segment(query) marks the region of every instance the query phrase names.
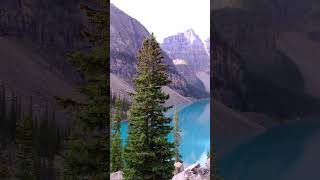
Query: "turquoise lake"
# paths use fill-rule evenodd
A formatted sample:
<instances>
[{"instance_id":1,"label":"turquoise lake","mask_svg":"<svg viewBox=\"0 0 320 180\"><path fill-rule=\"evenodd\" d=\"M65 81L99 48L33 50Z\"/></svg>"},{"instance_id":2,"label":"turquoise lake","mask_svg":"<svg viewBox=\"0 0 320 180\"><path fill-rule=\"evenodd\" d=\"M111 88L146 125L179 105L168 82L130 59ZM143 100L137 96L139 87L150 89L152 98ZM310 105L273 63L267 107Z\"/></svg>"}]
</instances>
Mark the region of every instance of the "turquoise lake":
<instances>
[{"instance_id":1,"label":"turquoise lake","mask_svg":"<svg viewBox=\"0 0 320 180\"><path fill-rule=\"evenodd\" d=\"M202 165L205 165L207 154L210 150L210 103L209 98L205 100L201 100L187 105L180 105L176 107L179 111L179 116L180 126L182 133L182 138L180 148L180 152L182 156L182 160L187 164L192 164L198 162ZM127 133L128 123L124 121L121 125L121 134L124 144L127 137ZM173 117L174 110L172 109L165 114L169 117ZM169 140L173 141L172 135L170 135Z\"/></svg>"},{"instance_id":2,"label":"turquoise lake","mask_svg":"<svg viewBox=\"0 0 320 180\"><path fill-rule=\"evenodd\" d=\"M268 130L264 133L258 136L249 142L244 143L235 148L231 153L224 155L218 159L219 174L223 176L224 180L299 180L303 179L310 180L320 180L320 121L304 120L285 125L281 125ZM217 143L217 148L219 147Z\"/></svg>"}]
</instances>

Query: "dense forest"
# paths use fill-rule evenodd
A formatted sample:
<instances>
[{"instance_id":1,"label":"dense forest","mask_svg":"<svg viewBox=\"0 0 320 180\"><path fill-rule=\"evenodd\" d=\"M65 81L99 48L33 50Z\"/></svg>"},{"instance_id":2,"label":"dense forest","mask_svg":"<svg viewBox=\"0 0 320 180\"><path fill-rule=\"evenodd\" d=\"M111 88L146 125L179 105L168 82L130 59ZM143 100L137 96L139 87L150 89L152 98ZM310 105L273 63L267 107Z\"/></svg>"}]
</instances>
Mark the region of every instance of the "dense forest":
<instances>
[{"instance_id":1,"label":"dense forest","mask_svg":"<svg viewBox=\"0 0 320 180\"><path fill-rule=\"evenodd\" d=\"M55 159L61 150L62 146L62 141L65 137L67 133L65 129L59 128L56 119L56 112L54 107L49 105L48 102L36 109L31 96L27 102L25 102L21 99L27 99L16 94L6 86L4 82L2 82L0 91L1 95L0 100L0 140L0 159L1 163L0 168L0 178L9 178L16 177L22 179L48 179L57 175L58 171L55 167ZM26 107L22 104L28 104Z\"/></svg>"},{"instance_id":2,"label":"dense forest","mask_svg":"<svg viewBox=\"0 0 320 180\"><path fill-rule=\"evenodd\" d=\"M126 97L122 97L118 95L111 92L110 95L111 93L111 99L110 103L111 107L111 113L114 114L114 111L116 104L117 99L119 99L120 103L121 116L123 119L127 119L127 114L130 107L130 103L128 99Z\"/></svg>"},{"instance_id":3,"label":"dense forest","mask_svg":"<svg viewBox=\"0 0 320 180\"><path fill-rule=\"evenodd\" d=\"M109 106L110 101L109 97L107 72L108 62L108 38L107 33L108 15L109 3L105 0L93 3L85 4L80 4L80 8L87 17L87 26L80 30L86 48L76 49L72 52L67 54L67 58L74 67L77 68L82 77L84 82L80 88L80 92L86 99L82 101L74 100L70 97L63 97L59 96L55 97L55 103L44 100L44 102L34 102L33 97L26 97L19 94L12 90L4 83L0 83L0 163L0 179L7 178L28 180L75 179L103 179L109 176L109 130L108 126ZM56 112L56 108L64 108L63 111L67 117L62 119L60 115Z\"/></svg>"}]
</instances>

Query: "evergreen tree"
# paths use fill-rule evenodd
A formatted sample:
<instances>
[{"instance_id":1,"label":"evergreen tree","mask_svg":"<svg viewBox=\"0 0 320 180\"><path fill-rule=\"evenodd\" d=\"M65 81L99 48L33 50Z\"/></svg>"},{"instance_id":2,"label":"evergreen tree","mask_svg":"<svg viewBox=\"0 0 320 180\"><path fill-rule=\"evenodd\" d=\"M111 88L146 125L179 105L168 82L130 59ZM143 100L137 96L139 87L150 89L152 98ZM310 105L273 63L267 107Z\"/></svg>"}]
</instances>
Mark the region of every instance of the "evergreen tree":
<instances>
[{"instance_id":1,"label":"evergreen tree","mask_svg":"<svg viewBox=\"0 0 320 180\"><path fill-rule=\"evenodd\" d=\"M19 114L17 106L17 96L16 98L15 94L12 94L10 106L10 112L9 117L8 121L9 120L8 124L9 138L10 140L14 140L15 132L16 128L16 124L18 120L18 114Z\"/></svg>"},{"instance_id":2,"label":"evergreen tree","mask_svg":"<svg viewBox=\"0 0 320 180\"><path fill-rule=\"evenodd\" d=\"M181 130L179 126L179 121L178 112L179 111L175 110L173 119L174 121L174 127L173 131L174 135L174 140L175 150L174 148L175 154L175 162L181 162L181 155L179 149L179 148L181 141Z\"/></svg>"},{"instance_id":3,"label":"evergreen tree","mask_svg":"<svg viewBox=\"0 0 320 180\"><path fill-rule=\"evenodd\" d=\"M95 33L84 31L83 34L91 43L92 47L88 52L75 52L70 55L70 60L79 70L83 75L86 82L81 89L81 93L87 97L86 102L77 102L68 98L58 98L60 102L65 106L70 105L75 108L75 119L73 127L67 143L67 148L64 155L64 179L109 179L110 164L109 157L109 138L110 132L109 109L108 105L110 101L109 96L109 81L107 77L107 65L109 57L108 50L108 39L107 27L109 27L109 21L108 17L109 3L107 0L102 0L103 9L93 9L85 5L81 4L81 8L84 9L89 20L95 27Z\"/></svg>"},{"instance_id":4,"label":"evergreen tree","mask_svg":"<svg viewBox=\"0 0 320 180\"><path fill-rule=\"evenodd\" d=\"M33 180L35 179L34 172L34 166L33 162L34 158L33 145L33 124L32 119L29 117L18 122L17 126L16 135L16 166L17 171L16 176L21 179L28 180Z\"/></svg>"},{"instance_id":5,"label":"evergreen tree","mask_svg":"<svg viewBox=\"0 0 320 180\"><path fill-rule=\"evenodd\" d=\"M0 179L9 179L11 177L12 179L12 173L11 175L9 161L8 152L0 146L0 163L1 161L0 166Z\"/></svg>"},{"instance_id":6,"label":"evergreen tree","mask_svg":"<svg viewBox=\"0 0 320 180\"><path fill-rule=\"evenodd\" d=\"M121 170L123 170L123 166L122 149L121 139L120 124L122 119L121 114L121 109L120 98L117 98L116 101L115 108L115 112L114 119L112 123L112 127L111 146L111 155L110 159L111 163L111 172L115 172Z\"/></svg>"},{"instance_id":7,"label":"evergreen tree","mask_svg":"<svg viewBox=\"0 0 320 180\"><path fill-rule=\"evenodd\" d=\"M6 98L6 91L5 86L3 81L1 84L1 94L0 99L1 97L0 104L0 119L1 125L0 123L1 127L0 125L1 135L4 137L6 137L6 133L5 135L6 129L6 105L7 107Z\"/></svg>"},{"instance_id":8,"label":"evergreen tree","mask_svg":"<svg viewBox=\"0 0 320 180\"><path fill-rule=\"evenodd\" d=\"M48 118L49 112L48 108L48 104L46 101L45 109L41 116L40 120L40 124L39 135L38 140L40 148L40 156L43 157L47 157L49 156L49 152L50 150L48 145L50 144L48 143L48 142L51 130L53 127L49 127L49 116ZM52 142L49 143L51 144Z\"/></svg>"},{"instance_id":9,"label":"evergreen tree","mask_svg":"<svg viewBox=\"0 0 320 180\"><path fill-rule=\"evenodd\" d=\"M165 71L167 67L163 62L160 47L152 33L152 36L144 40L142 48L139 50L137 68L138 76L134 80L136 90L134 94L131 94L133 100L129 111L128 124L128 136L127 143L124 154L126 165L124 172L125 180L151 180L160 179L158 180L170 179L174 169L173 162L174 151L173 153L174 144L168 141L168 135L172 129L170 125L171 119L164 116L164 113L171 107L165 107L164 103L170 96L161 91L161 87L168 85L170 82Z\"/></svg>"},{"instance_id":10,"label":"evergreen tree","mask_svg":"<svg viewBox=\"0 0 320 180\"><path fill-rule=\"evenodd\" d=\"M33 125L33 139L34 157L33 157L35 177L36 180L41 180L42 171L41 170L42 165L41 164L41 155L40 140L39 140L41 135L40 134L40 126L37 118L35 118ZM31 117L30 111L28 116Z\"/></svg>"}]
</instances>

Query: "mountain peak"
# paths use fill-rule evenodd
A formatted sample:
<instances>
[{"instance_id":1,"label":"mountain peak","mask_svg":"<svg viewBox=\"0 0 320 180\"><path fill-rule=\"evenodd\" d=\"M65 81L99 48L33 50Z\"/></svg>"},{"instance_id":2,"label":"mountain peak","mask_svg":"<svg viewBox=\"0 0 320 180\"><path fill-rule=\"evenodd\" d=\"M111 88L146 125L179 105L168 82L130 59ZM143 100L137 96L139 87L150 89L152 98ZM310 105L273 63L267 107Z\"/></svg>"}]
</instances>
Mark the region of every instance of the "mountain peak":
<instances>
[{"instance_id":1,"label":"mountain peak","mask_svg":"<svg viewBox=\"0 0 320 180\"><path fill-rule=\"evenodd\" d=\"M196 41L201 41L199 37L194 31L193 29L189 29L183 33L186 39L187 38L189 40L190 44L192 44Z\"/></svg>"},{"instance_id":2,"label":"mountain peak","mask_svg":"<svg viewBox=\"0 0 320 180\"><path fill-rule=\"evenodd\" d=\"M193 29L191 28L187 30L186 29L185 33L190 34L194 34L195 36L195 33Z\"/></svg>"}]
</instances>

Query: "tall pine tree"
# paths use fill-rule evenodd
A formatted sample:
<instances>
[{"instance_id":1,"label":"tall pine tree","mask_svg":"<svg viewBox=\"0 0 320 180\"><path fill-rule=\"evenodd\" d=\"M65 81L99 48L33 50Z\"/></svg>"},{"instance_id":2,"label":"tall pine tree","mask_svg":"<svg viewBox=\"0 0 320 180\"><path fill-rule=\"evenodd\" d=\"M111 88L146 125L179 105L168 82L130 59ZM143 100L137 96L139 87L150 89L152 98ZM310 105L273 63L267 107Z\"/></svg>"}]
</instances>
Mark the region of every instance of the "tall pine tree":
<instances>
[{"instance_id":1,"label":"tall pine tree","mask_svg":"<svg viewBox=\"0 0 320 180\"><path fill-rule=\"evenodd\" d=\"M4 139L6 138L6 134L7 122L6 123L7 117L7 108L6 95L6 91L4 82L1 82L1 92L0 99L1 97L0 102L0 131L1 135Z\"/></svg>"},{"instance_id":2,"label":"tall pine tree","mask_svg":"<svg viewBox=\"0 0 320 180\"><path fill-rule=\"evenodd\" d=\"M179 123L178 111L175 109L173 120L174 120L174 130L173 128L174 141L175 149L174 147L175 155L175 162L181 162L181 155L179 149L179 148L181 141L181 130L179 126L180 126Z\"/></svg>"},{"instance_id":3,"label":"tall pine tree","mask_svg":"<svg viewBox=\"0 0 320 180\"><path fill-rule=\"evenodd\" d=\"M87 97L86 102L76 102L67 98L59 98L60 102L65 105L72 105L76 108L74 127L72 128L64 158L64 179L109 179L109 173L110 169L109 164L109 131L110 133L109 109L108 105L110 101L109 96L109 82L107 76L108 58L109 60L108 48L108 35L109 20L108 16L109 12L109 1L103 0L101 9L94 9L82 4L80 8L84 9L89 21L94 25L94 32L83 31L83 35L89 40L92 46L88 52L76 52L70 55L71 62L76 66L83 75L86 82L81 89L81 93Z\"/></svg>"},{"instance_id":4,"label":"tall pine tree","mask_svg":"<svg viewBox=\"0 0 320 180\"><path fill-rule=\"evenodd\" d=\"M113 120L112 125L111 148L111 155L110 159L111 163L111 172L115 172L121 170L123 170L123 163L122 150L121 137L120 124L122 119L121 112L121 103L120 98L116 98L115 111L114 119Z\"/></svg>"},{"instance_id":5,"label":"tall pine tree","mask_svg":"<svg viewBox=\"0 0 320 180\"><path fill-rule=\"evenodd\" d=\"M16 132L16 166L17 171L16 174L17 178L22 179L29 180L33 180L35 179L34 172L34 163L33 165L34 160L33 139L33 122L30 116L18 122Z\"/></svg>"},{"instance_id":6,"label":"tall pine tree","mask_svg":"<svg viewBox=\"0 0 320 180\"><path fill-rule=\"evenodd\" d=\"M170 125L171 119L164 116L164 113L170 108L164 106L165 101L168 100L169 96L161 91L161 87L168 85L170 82L166 73L167 66L163 62L160 47L156 40L154 35L152 33L152 36L144 40L142 48L139 50L137 68L138 77L134 78L135 89L135 93L131 95L133 100L129 111L128 122L128 137L124 155L126 163L124 174L126 180L153 180L157 179L161 180L170 179L174 169L173 162L174 151L173 153L174 144L168 141L168 134L172 131L172 127Z\"/></svg>"}]
</instances>

